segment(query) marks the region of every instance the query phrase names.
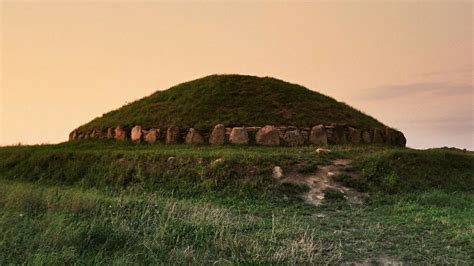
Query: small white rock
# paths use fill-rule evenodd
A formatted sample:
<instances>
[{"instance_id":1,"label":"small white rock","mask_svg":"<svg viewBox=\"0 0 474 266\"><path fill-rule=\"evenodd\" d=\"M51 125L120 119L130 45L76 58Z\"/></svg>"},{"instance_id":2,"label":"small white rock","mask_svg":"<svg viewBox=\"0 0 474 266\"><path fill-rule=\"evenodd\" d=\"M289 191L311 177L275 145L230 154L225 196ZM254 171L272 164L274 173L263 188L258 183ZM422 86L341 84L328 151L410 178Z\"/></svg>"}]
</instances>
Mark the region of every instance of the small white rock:
<instances>
[{"instance_id":1,"label":"small white rock","mask_svg":"<svg viewBox=\"0 0 474 266\"><path fill-rule=\"evenodd\" d=\"M330 153L331 151L331 150L323 148L317 148L316 151L316 153L320 154L323 153Z\"/></svg>"},{"instance_id":2,"label":"small white rock","mask_svg":"<svg viewBox=\"0 0 474 266\"><path fill-rule=\"evenodd\" d=\"M283 174L283 171L281 167L277 166L276 165L273 169L272 174L273 178L278 179L282 178Z\"/></svg>"},{"instance_id":3,"label":"small white rock","mask_svg":"<svg viewBox=\"0 0 474 266\"><path fill-rule=\"evenodd\" d=\"M174 163L175 159L176 158L172 156L168 158L167 161L169 163Z\"/></svg>"}]
</instances>

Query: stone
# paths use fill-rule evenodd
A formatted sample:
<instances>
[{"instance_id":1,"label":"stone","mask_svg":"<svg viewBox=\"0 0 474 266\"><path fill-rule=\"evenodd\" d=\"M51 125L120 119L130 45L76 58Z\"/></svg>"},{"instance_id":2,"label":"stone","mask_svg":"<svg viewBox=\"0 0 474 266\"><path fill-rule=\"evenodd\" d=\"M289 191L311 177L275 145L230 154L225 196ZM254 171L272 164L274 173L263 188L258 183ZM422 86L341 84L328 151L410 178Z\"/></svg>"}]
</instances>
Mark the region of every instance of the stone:
<instances>
[{"instance_id":1,"label":"stone","mask_svg":"<svg viewBox=\"0 0 474 266\"><path fill-rule=\"evenodd\" d=\"M76 140L78 137L78 132L75 130L73 130L69 135L69 141L74 140Z\"/></svg>"},{"instance_id":2,"label":"stone","mask_svg":"<svg viewBox=\"0 0 474 266\"><path fill-rule=\"evenodd\" d=\"M378 144L382 144L386 141L384 141L383 133L381 129L376 128L374 129L373 130L373 136L372 143Z\"/></svg>"},{"instance_id":3,"label":"stone","mask_svg":"<svg viewBox=\"0 0 474 266\"><path fill-rule=\"evenodd\" d=\"M361 131L355 128L350 127L348 128L349 132L349 141L354 144L359 144L361 141Z\"/></svg>"},{"instance_id":4,"label":"stone","mask_svg":"<svg viewBox=\"0 0 474 266\"><path fill-rule=\"evenodd\" d=\"M301 132L297 129L292 128L288 127L288 129L285 133L283 137L283 138L285 145L292 147L302 145L304 144L304 140L300 133Z\"/></svg>"},{"instance_id":5,"label":"stone","mask_svg":"<svg viewBox=\"0 0 474 266\"><path fill-rule=\"evenodd\" d=\"M317 148L316 151L316 153L321 154L325 153L329 153L332 151L329 149L321 148Z\"/></svg>"},{"instance_id":6,"label":"stone","mask_svg":"<svg viewBox=\"0 0 474 266\"><path fill-rule=\"evenodd\" d=\"M399 131L396 131L396 136L393 144L401 147L405 147L406 145L407 140L406 139L403 133Z\"/></svg>"},{"instance_id":7,"label":"stone","mask_svg":"<svg viewBox=\"0 0 474 266\"><path fill-rule=\"evenodd\" d=\"M142 139L142 127L138 125L134 127L133 127L131 131L131 140L134 142L139 143Z\"/></svg>"},{"instance_id":8,"label":"stone","mask_svg":"<svg viewBox=\"0 0 474 266\"><path fill-rule=\"evenodd\" d=\"M362 141L365 143L371 143L372 140L370 132L365 130L365 131L362 132Z\"/></svg>"},{"instance_id":9,"label":"stone","mask_svg":"<svg viewBox=\"0 0 474 266\"><path fill-rule=\"evenodd\" d=\"M103 132L99 129L93 129L90 133L90 138L93 139L103 139L105 136Z\"/></svg>"},{"instance_id":10,"label":"stone","mask_svg":"<svg viewBox=\"0 0 474 266\"><path fill-rule=\"evenodd\" d=\"M333 144L343 144L347 143L346 128L345 126L340 125L336 125L332 127L332 133L329 138L328 141Z\"/></svg>"},{"instance_id":11,"label":"stone","mask_svg":"<svg viewBox=\"0 0 474 266\"><path fill-rule=\"evenodd\" d=\"M149 129L144 135L144 141L147 143L152 144L156 142L159 136L159 129Z\"/></svg>"},{"instance_id":12,"label":"stone","mask_svg":"<svg viewBox=\"0 0 474 266\"><path fill-rule=\"evenodd\" d=\"M217 124L213 129L209 137L209 143L212 145L223 145L225 142L225 132L226 130L223 124Z\"/></svg>"},{"instance_id":13,"label":"stone","mask_svg":"<svg viewBox=\"0 0 474 266\"><path fill-rule=\"evenodd\" d=\"M120 141L124 141L128 138L127 137L125 130L123 129L119 126L118 125L115 129L115 139Z\"/></svg>"},{"instance_id":14,"label":"stone","mask_svg":"<svg viewBox=\"0 0 474 266\"><path fill-rule=\"evenodd\" d=\"M113 139L114 137L114 130L113 128L109 128L107 129L106 138L109 139Z\"/></svg>"},{"instance_id":15,"label":"stone","mask_svg":"<svg viewBox=\"0 0 474 266\"><path fill-rule=\"evenodd\" d=\"M185 143L190 144L202 144L204 143L204 139L201 135L196 129L192 128L190 128L187 134L185 139Z\"/></svg>"},{"instance_id":16,"label":"stone","mask_svg":"<svg viewBox=\"0 0 474 266\"><path fill-rule=\"evenodd\" d=\"M261 145L272 146L276 146L280 145L280 138L278 130L274 127L269 125L266 125L257 131L255 138L256 143Z\"/></svg>"},{"instance_id":17,"label":"stone","mask_svg":"<svg viewBox=\"0 0 474 266\"><path fill-rule=\"evenodd\" d=\"M315 145L324 145L324 146L328 144L328 139L325 127L323 126L325 125L318 125L313 127L312 126L309 138L309 142Z\"/></svg>"},{"instance_id":18,"label":"stone","mask_svg":"<svg viewBox=\"0 0 474 266\"><path fill-rule=\"evenodd\" d=\"M229 141L233 144L239 144L237 145L244 144L248 144L249 140L248 134L246 128L244 127L233 127L229 137Z\"/></svg>"},{"instance_id":19,"label":"stone","mask_svg":"<svg viewBox=\"0 0 474 266\"><path fill-rule=\"evenodd\" d=\"M272 177L276 179L281 179L283 176L283 171L281 167L279 166L275 166L272 171Z\"/></svg>"},{"instance_id":20,"label":"stone","mask_svg":"<svg viewBox=\"0 0 474 266\"><path fill-rule=\"evenodd\" d=\"M166 144L174 144L179 143L180 137L180 132L178 127L174 126L167 128L166 137Z\"/></svg>"}]
</instances>

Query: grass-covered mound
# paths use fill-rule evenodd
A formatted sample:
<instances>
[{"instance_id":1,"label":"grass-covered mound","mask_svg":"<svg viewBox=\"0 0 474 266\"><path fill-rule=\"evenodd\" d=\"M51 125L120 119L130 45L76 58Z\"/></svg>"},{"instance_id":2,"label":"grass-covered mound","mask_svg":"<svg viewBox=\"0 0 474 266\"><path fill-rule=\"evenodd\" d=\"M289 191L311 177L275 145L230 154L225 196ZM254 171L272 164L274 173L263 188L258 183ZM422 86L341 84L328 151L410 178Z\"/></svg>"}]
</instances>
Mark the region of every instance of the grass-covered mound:
<instances>
[{"instance_id":1,"label":"grass-covered mound","mask_svg":"<svg viewBox=\"0 0 474 266\"><path fill-rule=\"evenodd\" d=\"M229 126L250 126L279 125L310 126L333 123L350 125L356 127L382 127L383 125L375 119L349 106L334 99L301 86L273 78L238 75L214 75L181 84L164 91L158 91L149 96L136 101L103 115L80 127L78 131L83 131L95 129L103 129L120 125L126 127L141 125L145 127L167 127L172 125L185 128L209 129L219 123Z\"/></svg>"}]
</instances>

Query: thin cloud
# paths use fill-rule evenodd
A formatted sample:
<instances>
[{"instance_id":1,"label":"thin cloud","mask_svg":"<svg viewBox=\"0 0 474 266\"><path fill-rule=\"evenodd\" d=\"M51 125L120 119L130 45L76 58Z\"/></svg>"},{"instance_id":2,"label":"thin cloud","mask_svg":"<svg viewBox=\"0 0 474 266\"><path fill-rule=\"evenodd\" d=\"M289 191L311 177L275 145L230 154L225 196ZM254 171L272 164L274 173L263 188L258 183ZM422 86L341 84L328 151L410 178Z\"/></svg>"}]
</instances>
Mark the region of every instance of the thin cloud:
<instances>
[{"instance_id":1,"label":"thin cloud","mask_svg":"<svg viewBox=\"0 0 474 266\"><path fill-rule=\"evenodd\" d=\"M418 76L428 77L437 76L447 75L451 75L455 74L464 75L469 74L467 75L472 75L473 71L472 65L456 69L438 71L424 72L419 74Z\"/></svg>"},{"instance_id":2,"label":"thin cloud","mask_svg":"<svg viewBox=\"0 0 474 266\"><path fill-rule=\"evenodd\" d=\"M470 84L461 84L439 83L415 83L413 84L397 85L383 86L370 89L364 94L361 97L368 100L383 100L391 98L408 97L413 97L417 95L424 94L429 94L436 95L436 97L460 95L464 95L467 97L471 97L474 90L474 86Z\"/></svg>"}]
</instances>

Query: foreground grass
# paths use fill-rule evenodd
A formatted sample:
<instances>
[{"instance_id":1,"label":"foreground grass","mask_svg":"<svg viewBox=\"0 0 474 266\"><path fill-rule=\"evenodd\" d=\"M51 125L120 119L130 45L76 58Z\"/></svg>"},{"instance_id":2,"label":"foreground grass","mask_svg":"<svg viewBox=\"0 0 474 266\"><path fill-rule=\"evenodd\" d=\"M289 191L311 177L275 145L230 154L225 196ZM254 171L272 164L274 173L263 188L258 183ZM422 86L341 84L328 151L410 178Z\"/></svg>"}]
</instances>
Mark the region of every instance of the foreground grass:
<instances>
[{"instance_id":1,"label":"foreground grass","mask_svg":"<svg viewBox=\"0 0 474 266\"><path fill-rule=\"evenodd\" d=\"M27 183L0 181L0 264L10 263L59 264L76 262L88 264L131 263L223 263L228 261L254 263L290 263L321 262L334 264L346 261L359 261L386 256L409 263L460 264L473 264L472 251L474 247L474 195L434 191L417 194L374 198L365 206L349 206L342 202L335 202L322 207L312 207L301 203L296 206L262 201L252 201L245 205L195 199L178 199L151 193L111 193L98 190L84 190L70 187L38 186Z\"/></svg>"},{"instance_id":2,"label":"foreground grass","mask_svg":"<svg viewBox=\"0 0 474 266\"><path fill-rule=\"evenodd\" d=\"M443 150L420 151L378 146L334 146L330 154L317 155L312 147L297 148L233 147L138 145L110 142L77 142L57 145L0 148L0 264L55 264L76 263L85 264L136 263L199 263L204 264L233 262L256 263L323 263L336 264L347 261L363 261L385 257L414 264L473 264L474 234L473 154ZM355 160L353 170L362 173L361 178L352 184L363 187L372 194L363 206L352 206L337 200L319 207L307 205L297 198L305 188L282 186L271 179L271 168L279 164L283 169L308 173L336 158L351 158Z\"/></svg>"}]
</instances>

